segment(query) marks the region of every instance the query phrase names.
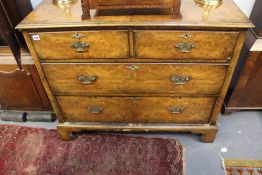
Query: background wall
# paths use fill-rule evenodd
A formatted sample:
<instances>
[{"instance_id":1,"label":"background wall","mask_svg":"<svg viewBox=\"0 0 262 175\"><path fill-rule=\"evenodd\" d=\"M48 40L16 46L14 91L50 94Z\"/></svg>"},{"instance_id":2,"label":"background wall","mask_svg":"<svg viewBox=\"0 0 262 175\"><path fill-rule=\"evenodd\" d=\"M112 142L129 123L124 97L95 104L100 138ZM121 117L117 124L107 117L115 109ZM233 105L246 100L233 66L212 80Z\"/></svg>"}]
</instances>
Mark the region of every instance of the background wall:
<instances>
[{"instance_id":1,"label":"background wall","mask_svg":"<svg viewBox=\"0 0 262 175\"><path fill-rule=\"evenodd\" d=\"M33 8L34 8L43 0L30 0L32 4Z\"/></svg>"},{"instance_id":2,"label":"background wall","mask_svg":"<svg viewBox=\"0 0 262 175\"><path fill-rule=\"evenodd\" d=\"M247 16L249 17L253 7L255 0L234 0L235 2L246 15ZM43 0L31 0L33 6L34 8Z\"/></svg>"},{"instance_id":3,"label":"background wall","mask_svg":"<svg viewBox=\"0 0 262 175\"><path fill-rule=\"evenodd\" d=\"M234 0L234 1L246 15L247 16L249 17L253 8L253 7L255 0Z\"/></svg>"}]
</instances>

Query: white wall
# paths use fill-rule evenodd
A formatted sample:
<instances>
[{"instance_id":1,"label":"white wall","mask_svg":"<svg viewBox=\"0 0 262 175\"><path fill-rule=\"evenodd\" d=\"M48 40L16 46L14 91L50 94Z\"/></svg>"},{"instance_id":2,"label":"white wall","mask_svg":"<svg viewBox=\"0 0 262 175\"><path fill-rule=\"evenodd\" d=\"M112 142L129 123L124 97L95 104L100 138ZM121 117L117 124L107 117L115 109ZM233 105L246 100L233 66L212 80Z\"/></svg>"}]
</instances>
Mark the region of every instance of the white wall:
<instances>
[{"instance_id":1,"label":"white wall","mask_svg":"<svg viewBox=\"0 0 262 175\"><path fill-rule=\"evenodd\" d=\"M246 15L247 16L249 17L253 7L255 0L234 0L235 2ZM31 2L34 8L43 0L31 0ZM193 0L192 0L192 4L193 2ZM48 0L51 1L53 0Z\"/></svg>"},{"instance_id":2,"label":"white wall","mask_svg":"<svg viewBox=\"0 0 262 175\"><path fill-rule=\"evenodd\" d=\"M32 4L33 8L34 8L43 0L30 0Z\"/></svg>"},{"instance_id":3,"label":"white wall","mask_svg":"<svg viewBox=\"0 0 262 175\"><path fill-rule=\"evenodd\" d=\"M247 16L249 17L253 8L255 1L256 0L234 0L234 1L246 15Z\"/></svg>"}]
</instances>

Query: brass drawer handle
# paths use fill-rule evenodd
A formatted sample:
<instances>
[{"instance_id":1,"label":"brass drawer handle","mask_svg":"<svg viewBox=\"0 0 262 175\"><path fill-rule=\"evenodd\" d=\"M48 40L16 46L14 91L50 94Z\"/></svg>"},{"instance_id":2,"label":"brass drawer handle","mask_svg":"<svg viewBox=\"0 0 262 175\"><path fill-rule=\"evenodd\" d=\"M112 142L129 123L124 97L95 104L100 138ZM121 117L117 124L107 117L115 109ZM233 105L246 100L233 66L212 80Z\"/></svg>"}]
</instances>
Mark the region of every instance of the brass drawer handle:
<instances>
[{"instance_id":1,"label":"brass drawer handle","mask_svg":"<svg viewBox=\"0 0 262 175\"><path fill-rule=\"evenodd\" d=\"M81 83L88 85L92 84L97 80L97 76L80 76L79 75L78 80L82 82Z\"/></svg>"},{"instance_id":2,"label":"brass drawer handle","mask_svg":"<svg viewBox=\"0 0 262 175\"><path fill-rule=\"evenodd\" d=\"M184 43L176 43L176 47L180 52L184 53L188 53L189 52L194 48L195 48L195 44L193 43L194 44Z\"/></svg>"},{"instance_id":3,"label":"brass drawer handle","mask_svg":"<svg viewBox=\"0 0 262 175\"><path fill-rule=\"evenodd\" d=\"M172 114L181 114L184 110L184 108L175 106L174 107L170 107L169 110Z\"/></svg>"},{"instance_id":4,"label":"brass drawer handle","mask_svg":"<svg viewBox=\"0 0 262 175\"><path fill-rule=\"evenodd\" d=\"M86 36L80 33L74 33L76 34L72 35L72 37L78 39L78 41L71 43L70 47L75 51L78 52L84 52L88 49L89 45L89 44L85 42L81 42L80 40L83 36L84 37Z\"/></svg>"},{"instance_id":5,"label":"brass drawer handle","mask_svg":"<svg viewBox=\"0 0 262 175\"><path fill-rule=\"evenodd\" d=\"M88 109L92 114L98 114L102 113L103 109L103 107L97 106L89 106Z\"/></svg>"},{"instance_id":6,"label":"brass drawer handle","mask_svg":"<svg viewBox=\"0 0 262 175\"><path fill-rule=\"evenodd\" d=\"M88 49L89 45L89 44L85 42L78 41L76 42L71 43L70 47L75 51L78 52L84 52Z\"/></svg>"},{"instance_id":7,"label":"brass drawer handle","mask_svg":"<svg viewBox=\"0 0 262 175\"><path fill-rule=\"evenodd\" d=\"M192 78L191 76L173 76L172 78L171 76L171 81L175 82L176 85L181 85L185 84L189 81L193 79Z\"/></svg>"}]
</instances>

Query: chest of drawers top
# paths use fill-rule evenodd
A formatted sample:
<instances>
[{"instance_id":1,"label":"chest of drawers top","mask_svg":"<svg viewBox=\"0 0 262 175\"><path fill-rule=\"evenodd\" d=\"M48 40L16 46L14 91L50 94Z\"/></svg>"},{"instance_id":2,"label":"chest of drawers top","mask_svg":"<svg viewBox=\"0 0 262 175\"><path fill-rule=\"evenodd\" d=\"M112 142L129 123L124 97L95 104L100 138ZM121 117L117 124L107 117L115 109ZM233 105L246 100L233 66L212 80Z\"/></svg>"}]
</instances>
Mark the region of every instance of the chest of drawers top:
<instances>
[{"instance_id":1,"label":"chest of drawers top","mask_svg":"<svg viewBox=\"0 0 262 175\"><path fill-rule=\"evenodd\" d=\"M146 15L141 14L139 15L125 15L129 13L127 12L123 14L118 14L117 11L103 12L107 14L99 14L102 13L95 10L91 10L91 19L87 20L82 20L81 17L82 13L81 2L79 1L73 4L63 8L53 5L51 0L44 0L38 7L17 26L18 29L34 29L36 30L54 28L65 28L98 27L141 27L152 26L164 28L169 27L173 29L172 27L180 28L184 29L185 27L190 28L208 27L215 28L248 28L253 27L253 25L232 0L223 0L223 3L218 7L212 9L209 7L202 7L195 3L194 0L182 0L181 5L181 9L182 19L173 19L171 15L165 12L149 15L150 13L154 13L154 11L149 13L146 11Z\"/></svg>"}]
</instances>

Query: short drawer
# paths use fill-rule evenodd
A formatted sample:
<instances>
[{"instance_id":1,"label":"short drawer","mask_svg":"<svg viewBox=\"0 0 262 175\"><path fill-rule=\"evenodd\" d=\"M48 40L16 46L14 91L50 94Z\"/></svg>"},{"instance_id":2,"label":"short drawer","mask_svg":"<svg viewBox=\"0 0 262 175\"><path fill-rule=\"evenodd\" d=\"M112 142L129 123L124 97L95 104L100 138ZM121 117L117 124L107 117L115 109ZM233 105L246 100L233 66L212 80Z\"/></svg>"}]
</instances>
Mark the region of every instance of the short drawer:
<instances>
[{"instance_id":1,"label":"short drawer","mask_svg":"<svg viewBox=\"0 0 262 175\"><path fill-rule=\"evenodd\" d=\"M94 97L72 96L58 96L57 99L65 121L70 122L117 122L140 123L170 123L187 124L194 123L201 124L208 123L215 103L216 98L208 98L200 97L196 98L176 97Z\"/></svg>"},{"instance_id":2,"label":"short drawer","mask_svg":"<svg viewBox=\"0 0 262 175\"><path fill-rule=\"evenodd\" d=\"M92 59L101 58L129 58L129 50L128 31L90 31L86 32L82 31L77 32L45 32L35 33L31 34L31 38L35 49L40 59L55 59L53 60L62 59L87 59L94 58Z\"/></svg>"},{"instance_id":3,"label":"short drawer","mask_svg":"<svg viewBox=\"0 0 262 175\"><path fill-rule=\"evenodd\" d=\"M227 70L227 65L189 64L42 64L42 66L52 91L56 95L61 95L68 94L66 95L107 94L137 94L141 93L144 94L189 94L216 95L220 92Z\"/></svg>"},{"instance_id":4,"label":"short drawer","mask_svg":"<svg viewBox=\"0 0 262 175\"><path fill-rule=\"evenodd\" d=\"M200 31L135 31L134 37L135 39L135 47L136 57L139 58L167 59L222 59L226 60L231 58L238 36L238 32L222 32Z\"/></svg>"},{"instance_id":5,"label":"short drawer","mask_svg":"<svg viewBox=\"0 0 262 175\"><path fill-rule=\"evenodd\" d=\"M73 96L57 96L57 100L59 105L65 121L72 122L132 122L134 115L134 110L131 106L133 107L132 102L129 98L119 97L93 97Z\"/></svg>"}]
</instances>

